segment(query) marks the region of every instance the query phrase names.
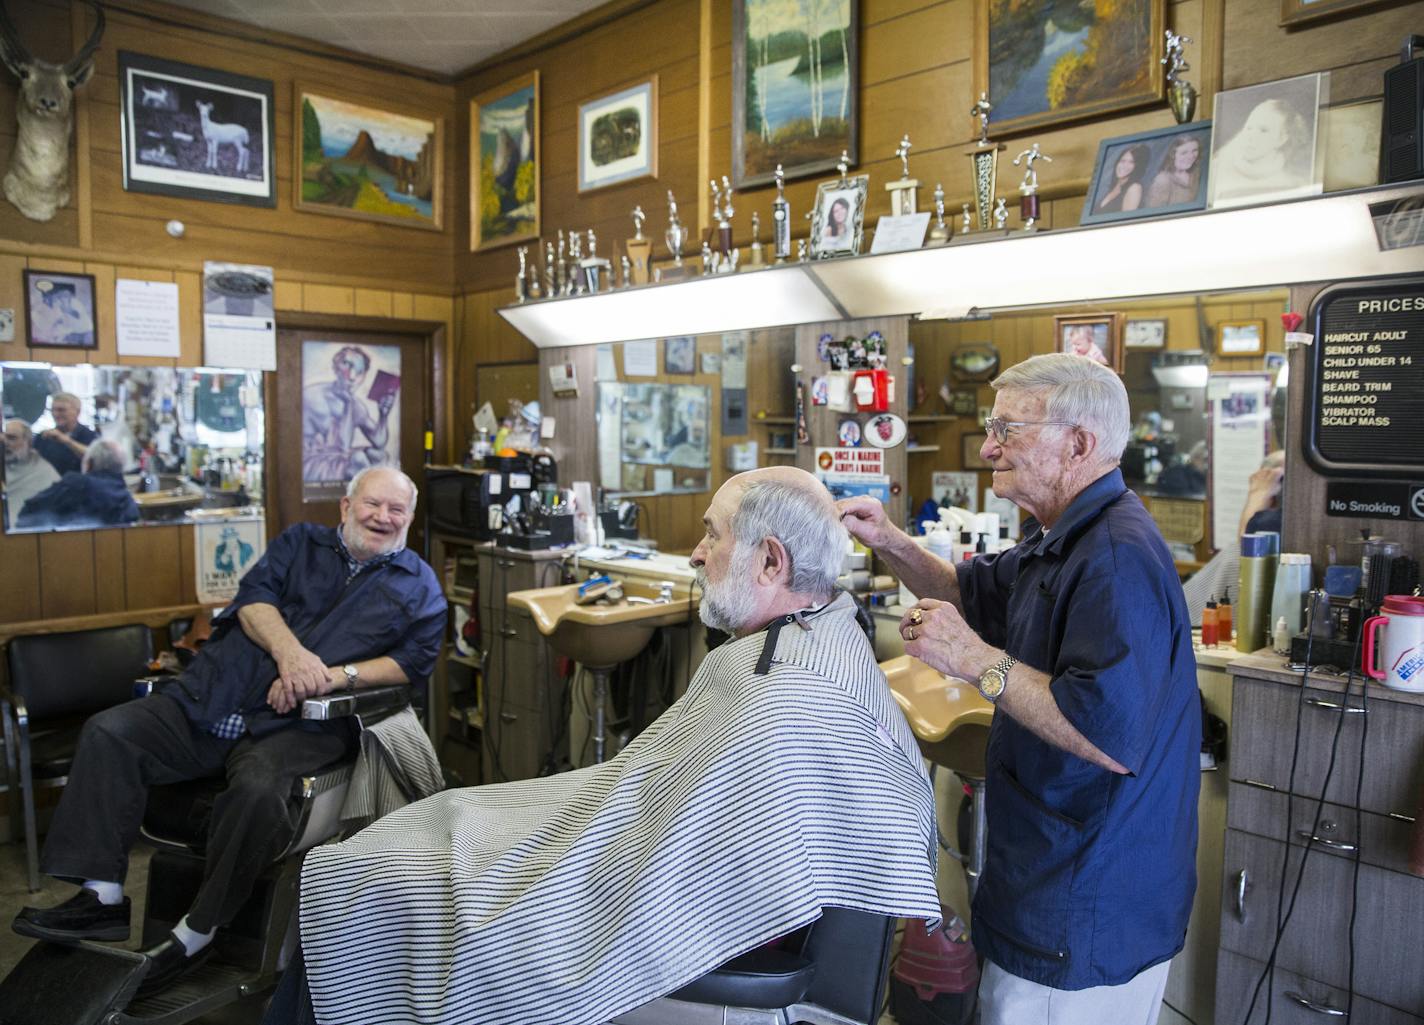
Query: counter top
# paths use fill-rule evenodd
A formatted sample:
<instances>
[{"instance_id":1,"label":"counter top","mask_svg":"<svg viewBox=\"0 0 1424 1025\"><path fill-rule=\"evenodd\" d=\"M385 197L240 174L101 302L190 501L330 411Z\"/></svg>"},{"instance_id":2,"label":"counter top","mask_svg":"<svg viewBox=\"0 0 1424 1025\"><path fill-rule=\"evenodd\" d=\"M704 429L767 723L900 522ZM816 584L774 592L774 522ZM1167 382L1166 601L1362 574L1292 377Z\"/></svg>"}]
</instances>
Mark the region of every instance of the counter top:
<instances>
[{"instance_id":1,"label":"counter top","mask_svg":"<svg viewBox=\"0 0 1424 1025\"><path fill-rule=\"evenodd\" d=\"M1235 676L1241 676L1287 684L1301 684L1306 674L1290 668L1285 657L1277 654L1267 647L1253 653L1240 655L1229 663L1229 671ZM1359 695L1363 678L1358 672L1352 680L1345 676L1314 668L1309 671L1308 684L1311 688L1344 694L1347 683L1352 694ZM1424 706L1424 693L1402 691L1388 688L1372 680L1368 684L1368 696L1371 701L1377 699Z\"/></svg>"}]
</instances>

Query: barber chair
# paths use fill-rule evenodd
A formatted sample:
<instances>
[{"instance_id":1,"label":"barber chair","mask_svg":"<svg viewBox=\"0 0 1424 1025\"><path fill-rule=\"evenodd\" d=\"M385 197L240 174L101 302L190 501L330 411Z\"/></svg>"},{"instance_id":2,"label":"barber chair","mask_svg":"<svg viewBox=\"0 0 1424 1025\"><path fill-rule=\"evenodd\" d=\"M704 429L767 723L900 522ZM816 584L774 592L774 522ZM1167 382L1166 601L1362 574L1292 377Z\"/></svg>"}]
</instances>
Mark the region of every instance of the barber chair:
<instances>
[{"instance_id":1,"label":"barber chair","mask_svg":"<svg viewBox=\"0 0 1424 1025\"><path fill-rule=\"evenodd\" d=\"M11 797L12 822L16 790L22 803L29 891L39 890L38 849L34 793L36 788L55 788L65 786L80 731L88 716L131 699L134 679L147 671L153 648L148 626L133 624L108 628L13 637L8 645L9 686L0 688L0 717L3 721L7 789Z\"/></svg>"},{"instance_id":2,"label":"barber chair","mask_svg":"<svg viewBox=\"0 0 1424 1025\"><path fill-rule=\"evenodd\" d=\"M827 906L818 920L792 936L782 949L757 949L739 956L671 994L616 1017L611 1025L790 1025L801 1022L819 1025L877 1025L883 1001L897 919L860 911Z\"/></svg>"},{"instance_id":3,"label":"barber chair","mask_svg":"<svg viewBox=\"0 0 1424 1025\"><path fill-rule=\"evenodd\" d=\"M353 772L354 756L296 781L292 796L297 828L286 850L268 869L238 916L215 936L210 959L163 992L133 1001L148 964L140 954L101 943L35 943L0 986L0 1025L179 1025L231 1003L270 991L290 958L297 941L295 909L302 854L315 845L339 837L343 827L339 816ZM157 849L151 861L142 933L144 949L161 942L191 905L202 878L207 815L224 782L218 778L152 788L141 832ZM329 720L354 716L359 725L369 725L408 706L412 690L404 685L334 694L302 702L302 719ZM147 677L128 684L137 697L150 692L157 678Z\"/></svg>"}]
</instances>

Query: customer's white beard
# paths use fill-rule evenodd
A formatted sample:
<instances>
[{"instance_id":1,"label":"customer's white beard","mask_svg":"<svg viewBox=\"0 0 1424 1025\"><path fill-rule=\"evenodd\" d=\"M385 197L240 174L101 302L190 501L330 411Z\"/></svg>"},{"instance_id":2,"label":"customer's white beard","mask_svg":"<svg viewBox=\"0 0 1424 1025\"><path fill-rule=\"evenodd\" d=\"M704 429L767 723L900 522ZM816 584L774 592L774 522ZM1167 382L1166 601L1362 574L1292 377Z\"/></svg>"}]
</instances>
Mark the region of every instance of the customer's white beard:
<instances>
[{"instance_id":1,"label":"customer's white beard","mask_svg":"<svg viewBox=\"0 0 1424 1025\"><path fill-rule=\"evenodd\" d=\"M697 582L702 591L699 607L699 615L704 624L711 628L735 635L750 623L757 610L756 592L751 584L752 572L759 548L736 542L727 570L721 581L714 583L708 579L704 568L697 569Z\"/></svg>"}]
</instances>

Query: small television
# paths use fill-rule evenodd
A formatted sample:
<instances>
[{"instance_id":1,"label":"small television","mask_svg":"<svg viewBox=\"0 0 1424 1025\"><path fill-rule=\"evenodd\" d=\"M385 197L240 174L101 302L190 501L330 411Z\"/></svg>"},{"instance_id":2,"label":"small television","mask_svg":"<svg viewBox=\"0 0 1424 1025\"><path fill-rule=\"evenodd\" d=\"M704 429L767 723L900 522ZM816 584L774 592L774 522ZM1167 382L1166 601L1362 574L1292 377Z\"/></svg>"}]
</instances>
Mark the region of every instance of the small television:
<instances>
[{"instance_id":1,"label":"small television","mask_svg":"<svg viewBox=\"0 0 1424 1025\"><path fill-rule=\"evenodd\" d=\"M482 469L467 469L452 467L429 467L426 472L426 497L430 529L439 533L488 541L494 533L489 527L489 506L498 502L498 496L491 502L489 473Z\"/></svg>"}]
</instances>

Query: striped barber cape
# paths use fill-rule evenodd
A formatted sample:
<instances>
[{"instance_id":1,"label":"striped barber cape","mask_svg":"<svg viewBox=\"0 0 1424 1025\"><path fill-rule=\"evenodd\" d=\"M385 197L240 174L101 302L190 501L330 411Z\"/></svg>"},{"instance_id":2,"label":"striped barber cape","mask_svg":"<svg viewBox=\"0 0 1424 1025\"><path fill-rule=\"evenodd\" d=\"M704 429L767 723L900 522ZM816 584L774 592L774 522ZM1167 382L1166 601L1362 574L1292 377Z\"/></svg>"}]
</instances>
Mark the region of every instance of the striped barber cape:
<instances>
[{"instance_id":1,"label":"striped barber cape","mask_svg":"<svg viewBox=\"0 0 1424 1025\"><path fill-rule=\"evenodd\" d=\"M302 872L300 924L314 1004L322 1023L471 1023L475 1025L594 1025L676 989L730 958L815 920L826 905L936 921L934 798L915 741L855 620L853 600L842 595L801 622L784 616L762 632L724 644L706 657L685 695L613 760L560 776L443 792L390 814L342 844L313 848Z\"/></svg>"}]
</instances>

